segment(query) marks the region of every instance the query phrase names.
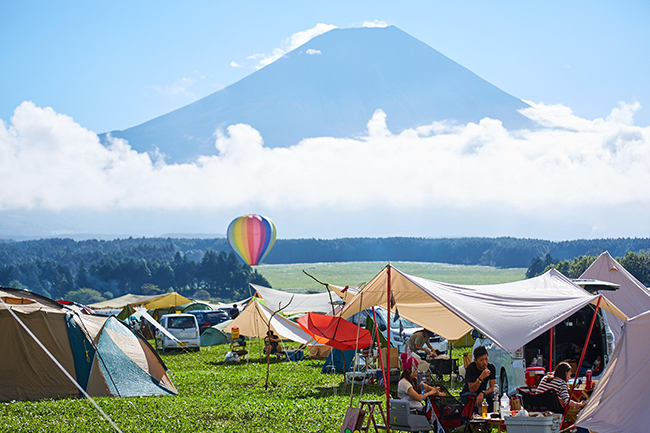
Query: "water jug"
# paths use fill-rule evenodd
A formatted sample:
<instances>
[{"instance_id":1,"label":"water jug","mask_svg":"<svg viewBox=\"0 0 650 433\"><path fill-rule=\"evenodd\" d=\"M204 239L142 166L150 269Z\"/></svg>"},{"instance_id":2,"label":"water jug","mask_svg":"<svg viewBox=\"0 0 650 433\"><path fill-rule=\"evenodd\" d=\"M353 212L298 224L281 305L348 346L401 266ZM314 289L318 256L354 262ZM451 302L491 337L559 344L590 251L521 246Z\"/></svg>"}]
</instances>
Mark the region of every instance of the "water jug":
<instances>
[{"instance_id":1,"label":"water jug","mask_svg":"<svg viewBox=\"0 0 650 433\"><path fill-rule=\"evenodd\" d=\"M506 393L504 392L503 396L501 397L500 404L500 410L501 418L503 418L507 416L510 416L510 402L508 397Z\"/></svg>"}]
</instances>

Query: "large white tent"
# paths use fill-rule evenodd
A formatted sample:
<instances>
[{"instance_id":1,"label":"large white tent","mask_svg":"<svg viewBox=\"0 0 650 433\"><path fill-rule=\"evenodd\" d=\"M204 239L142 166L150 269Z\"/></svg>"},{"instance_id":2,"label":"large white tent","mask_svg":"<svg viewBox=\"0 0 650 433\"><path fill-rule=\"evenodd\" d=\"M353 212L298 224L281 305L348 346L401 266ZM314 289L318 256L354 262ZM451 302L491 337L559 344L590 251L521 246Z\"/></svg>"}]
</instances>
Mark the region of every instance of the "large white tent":
<instances>
[{"instance_id":1,"label":"large white tent","mask_svg":"<svg viewBox=\"0 0 650 433\"><path fill-rule=\"evenodd\" d=\"M286 292L273 289L253 284L250 285L256 292L258 296L263 299L265 303L271 310L276 311L282 308L282 314L291 314L311 312L332 313L337 305L341 304L341 298L334 293L299 294Z\"/></svg>"},{"instance_id":2,"label":"large white tent","mask_svg":"<svg viewBox=\"0 0 650 433\"><path fill-rule=\"evenodd\" d=\"M342 315L345 319L363 309L375 306L387 306L387 288L390 274L391 293L401 316L450 340L458 340L474 327L506 350L512 352L570 316L588 304L596 304L600 296L590 294L554 269L534 278L510 283L487 285L457 285L438 282L405 274L389 265L371 280L344 308ZM627 318L604 297L599 306L612 312L623 320Z\"/></svg>"},{"instance_id":3,"label":"large white tent","mask_svg":"<svg viewBox=\"0 0 650 433\"><path fill-rule=\"evenodd\" d=\"M576 425L602 433L644 433L648 431L650 424L650 406L647 401L647 394L650 387L650 377L648 373L648 365L650 361L650 347L647 343L647 331L650 327L650 311L633 318L626 322L609 364L597 386L584 409L580 412Z\"/></svg>"},{"instance_id":4,"label":"large white tent","mask_svg":"<svg viewBox=\"0 0 650 433\"><path fill-rule=\"evenodd\" d=\"M223 331L227 333L232 332L233 327L238 327L240 335L256 338L265 338L269 322L270 324L270 329L281 338L305 344L310 342L315 343L310 335L303 330L300 326L293 322L278 314L273 315L273 311L266 306L260 303L258 299L253 298L249 304Z\"/></svg>"},{"instance_id":5,"label":"large white tent","mask_svg":"<svg viewBox=\"0 0 650 433\"><path fill-rule=\"evenodd\" d=\"M617 284L620 288L614 291L602 291L601 294L615 305L628 317L633 317L650 310L650 291L608 253L604 251L596 260L581 276L580 279L591 279L605 281ZM616 339L620 337L623 321L611 314L607 312L606 316L611 329Z\"/></svg>"}]
</instances>

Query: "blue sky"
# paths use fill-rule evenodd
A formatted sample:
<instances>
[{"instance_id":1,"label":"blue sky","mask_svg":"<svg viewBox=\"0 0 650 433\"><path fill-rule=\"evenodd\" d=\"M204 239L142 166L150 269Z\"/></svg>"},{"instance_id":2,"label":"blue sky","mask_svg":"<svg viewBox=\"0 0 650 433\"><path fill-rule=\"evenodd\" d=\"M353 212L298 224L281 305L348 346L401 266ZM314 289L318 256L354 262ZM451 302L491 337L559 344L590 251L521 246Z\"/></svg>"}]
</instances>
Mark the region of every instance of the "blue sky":
<instances>
[{"instance_id":1,"label":"blue sky","mask_svg":"<svg viewBox=\"0 0 650 433\"><path fill-rule=\"evenodd\" d=\"M0 117L7 122L18 104L27 100L73 117L79 124L98 133L133 126L182 106L237 81L253 71L250 54L269 53L291 35L322 23L345 27L358 27L365 21L381 20L401 28L504 90L522 99L551 104L561 103L571 107L578 116L589 119L606 116L619 101L642 103L635 117L637 125L650 125L650 4L646 1L556 1L534 2L435 1L387 2L227 2L205 1L175 2L79 1L59 2L5 1L0 4L0 65ZM231 62L240 63L242 68L231 68Z\"/></svg>"},{"instance_id":2,"label":"blue sky","mask_svg":"<svg viewBox=\"0 0 650 433\"><path fill-rule=\"evenodd\" d=\"M281 237L406 236L510 236L554 239L649 236L650 195L644 187L650 183L650 4L646 1L514 1L306 2L85 2L2 1L0 5L0 175L0 235L60 235L84 233L147 236L169 233L224 233L232 218L248 213L262 213L274 219ZM451 126L442 122L407 131L388 131L385 113L379 108L368 122L368 135L351 139L320 137L277 150L264 147L261 134L249 125L231 125L214 136L218 154L181 164L169 164L157 156L133 151L126 142L116 140L103 147L95 134L134 126L204 97L252 73L262 60L292 45L291 36L321 33L326 26L361 27L366 21L393 24L505 91L532 104L525 114L541 127L531 131L510 131L494 120Z\"/></svg>"}]
</instances>

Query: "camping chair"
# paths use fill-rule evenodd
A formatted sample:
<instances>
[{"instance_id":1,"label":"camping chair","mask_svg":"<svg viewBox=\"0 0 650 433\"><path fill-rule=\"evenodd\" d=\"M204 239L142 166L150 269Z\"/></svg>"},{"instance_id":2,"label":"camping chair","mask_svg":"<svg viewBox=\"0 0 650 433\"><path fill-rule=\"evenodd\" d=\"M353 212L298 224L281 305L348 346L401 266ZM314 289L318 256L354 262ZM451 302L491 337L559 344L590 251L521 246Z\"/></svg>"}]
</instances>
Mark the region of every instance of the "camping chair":
<instances>
[{"instance_id":1,"label":"camping chair","mask_svg":"<svg viewBox=\"0 0 650 433\"><path fill-rule=\"evenodd\" d=\"M440 390L446 394L445 396L437 396L431 400L434 411L444 429L453 429L467 424L473 416L476 397L472 395L468 396L470 400L464 405L458 400L450 394L448 390L444 386L440 386Z\"/></svg>"},{"instance_id":2,"label":"camping chair","mask_svg":"<svg viewBox=\"0 0 650 433\"><path fill-rule=\"evenodd\" d=\"M540 393L534 393L528 392L518 387L518 392L522 397L523 408L530 412L532 411L539 412L550 411L559 414L564 414L565 409L556 393L552 388ZM565 421L561 427L561 431L570 426L574 423Z\"/></svg>"},{"instance_id":3,"label":"camping chair","mask_svg":"<svg viewBox=\"0 0 650 433\"><path fill-rule=\"evenodd\" d=\"M447 375L458 374L457 359L453 358L445 359L437 359L433 358L428 360L430 367L430 373L435 376L437 380L442 381L443 375Z\"/></svg>"},{"instance_id":4,"label":"camping chair","mask_svg":"<svg viewBox=\"0 0 650 433\"><path fill-rule=\"evenodd\" d=\"M390 417L389 422L390 428L398 431L419 432L426 432L432 430L429 420L423 415L411 413L409 402L405 400L396 400L390 399Z\"/></svg>"}]
</instances>

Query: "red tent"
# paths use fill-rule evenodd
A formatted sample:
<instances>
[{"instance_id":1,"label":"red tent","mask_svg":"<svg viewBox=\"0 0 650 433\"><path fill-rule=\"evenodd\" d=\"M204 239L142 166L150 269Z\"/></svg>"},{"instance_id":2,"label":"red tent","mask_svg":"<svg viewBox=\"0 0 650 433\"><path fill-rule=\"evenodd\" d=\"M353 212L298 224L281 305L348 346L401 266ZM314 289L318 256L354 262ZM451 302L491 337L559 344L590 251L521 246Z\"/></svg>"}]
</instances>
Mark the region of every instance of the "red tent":
<instances>
[{"instance_id":1,"label":"red tent","mask_svg":"<svg viewBox=\"0 0 650 433\"><path fill-rule=\"evenodd\" d=\"M338 317L324 315L310 312L298 319L298 324L318 342L344 351L357 348L362 349L368 347L373 343L371 333L367 330L363 328L359 328L354 324Z\"/></svg>"}]
</instances>

